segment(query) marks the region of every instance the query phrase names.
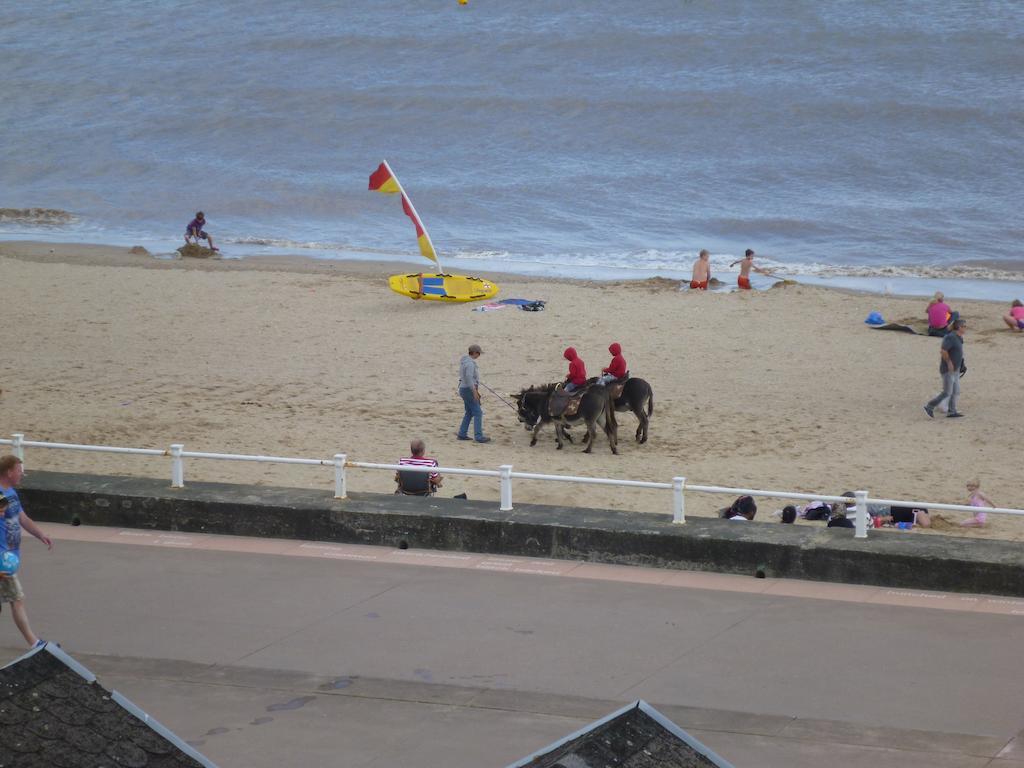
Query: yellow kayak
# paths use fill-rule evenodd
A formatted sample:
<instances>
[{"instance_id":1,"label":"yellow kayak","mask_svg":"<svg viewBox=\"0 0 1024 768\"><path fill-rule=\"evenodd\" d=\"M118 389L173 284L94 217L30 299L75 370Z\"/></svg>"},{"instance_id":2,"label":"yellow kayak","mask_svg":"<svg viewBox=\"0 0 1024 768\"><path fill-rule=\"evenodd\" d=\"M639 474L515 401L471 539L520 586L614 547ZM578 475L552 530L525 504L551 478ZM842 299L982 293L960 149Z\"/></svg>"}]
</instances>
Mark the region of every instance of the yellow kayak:
<instances>
[{"instance_id":1,"label":"yellow kayak","mask_svg":"<svg viewBox=\"0 0 1024 768\"><path fill-rule=\"evenodd\" d=\"M417 273L419 274L395 275L389 277L389 288L397 293L416 299L450 302L469 302L489 299L495 296L499 290L498 286L489 280L459 275Z\"/></svg>"}]
</instances>

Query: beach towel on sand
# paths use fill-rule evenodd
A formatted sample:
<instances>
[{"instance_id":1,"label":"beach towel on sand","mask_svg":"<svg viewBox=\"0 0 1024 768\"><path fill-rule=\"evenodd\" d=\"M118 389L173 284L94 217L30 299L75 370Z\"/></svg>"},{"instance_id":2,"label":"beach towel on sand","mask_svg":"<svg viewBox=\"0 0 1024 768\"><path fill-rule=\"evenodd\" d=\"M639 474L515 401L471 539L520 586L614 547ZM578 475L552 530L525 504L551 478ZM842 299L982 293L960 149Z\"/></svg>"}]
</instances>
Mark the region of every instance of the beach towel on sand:
<instances>
[{"instance_id":1,"label":"beach towel on sand","mask_svg":"<svg viewBox=\"0 0 1024 768\"><path fill-rule=\"evenodd\" d=\"M472 311L479 311L483 312L503 309L508 306L518 306L520 309L530 311L538 311L544 309L545 301L541 300L531 300L516 298L510 298L480 306L473 309Z\"/></svg>"}]
</instances>

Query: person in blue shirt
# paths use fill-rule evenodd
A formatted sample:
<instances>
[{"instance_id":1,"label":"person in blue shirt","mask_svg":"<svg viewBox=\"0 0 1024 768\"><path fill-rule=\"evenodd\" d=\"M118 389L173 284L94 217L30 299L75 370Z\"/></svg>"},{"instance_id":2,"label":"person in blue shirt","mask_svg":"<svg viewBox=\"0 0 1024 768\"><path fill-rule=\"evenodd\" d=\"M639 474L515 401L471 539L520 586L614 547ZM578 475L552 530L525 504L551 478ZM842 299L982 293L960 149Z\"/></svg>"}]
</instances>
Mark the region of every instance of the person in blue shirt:
<instances>
[{"instance_id":1,"label":"person in blue shirt","mask_svg":"<svg viewBox=\"0 0 1024 768\"><path fill-rule=\"evenodd\" d=\"M39 527L24 511L15 487L21 482L24 472L22 460L12 455L0 456L0 492L7 502L6 506L0 510L0 549L12 551L20 556L21 532L23 528L52 550L52 542ZM11 613L17 627L31 648L45 643L31 631L25 606L25 596L17 575L13 574L0 577L0 611L5 604L11 605Z\"/></svg>"},{"instance_id":2,"label":"person in blue shirt","mask_svg":"<svg viewBox=\"0 0 1024 768\"><path fill-rule=\"evenodd\" d=\"M206 222L204 212L198 211L195 217L187 226L185 234L185 242L188 246L194 238L197 246L201 240L207 240L210 250L215 251L220 251L214 245L212 238L204 229Z\"/></svg>"}]
</instances>

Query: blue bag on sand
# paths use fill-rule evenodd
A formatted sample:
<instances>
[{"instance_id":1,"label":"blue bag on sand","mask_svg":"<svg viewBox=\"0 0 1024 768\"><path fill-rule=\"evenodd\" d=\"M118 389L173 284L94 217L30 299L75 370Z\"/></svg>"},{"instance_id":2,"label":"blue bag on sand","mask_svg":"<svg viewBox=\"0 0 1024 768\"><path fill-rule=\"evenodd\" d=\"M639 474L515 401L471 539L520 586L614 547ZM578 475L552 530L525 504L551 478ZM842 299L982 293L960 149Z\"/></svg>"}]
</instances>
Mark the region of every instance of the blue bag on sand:
<instances>
[{"instance_id":1,"label":"blue bag on sand","mask_svg":"<svg viewBox=\"0 0 1024 768\"><path fill-rule=\"evenodd\" d=\"M885 321L880 313L876 311L872 311L867 317L864 322L871 325L883 325Z\"/></svg>"}]
</instances>

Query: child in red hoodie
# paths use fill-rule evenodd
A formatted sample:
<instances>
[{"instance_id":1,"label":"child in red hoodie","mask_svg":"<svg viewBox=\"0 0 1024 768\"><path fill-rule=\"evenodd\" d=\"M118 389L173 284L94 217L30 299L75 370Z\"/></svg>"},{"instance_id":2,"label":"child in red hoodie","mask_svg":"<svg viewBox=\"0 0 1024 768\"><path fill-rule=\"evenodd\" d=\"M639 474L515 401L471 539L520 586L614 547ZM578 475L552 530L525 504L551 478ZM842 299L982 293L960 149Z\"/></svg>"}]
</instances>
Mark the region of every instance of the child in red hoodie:
<instances>
[{"instance_id":1,"label":"child in red hoodie","mask_svg":"<svg viewBox=\"0 0 1024 768\"><path fill-rule=\"evenodd\" d=\"M564 391L571 392L585 385L587 381L586 366L573 347L569 347L563 352L563 357L569 361L569 369L565 382Z\"/></svg>"},{"instance_id":2,"label":"child in red hoodie","mask_svg":"<svg viewBox=\"0 0 1024 768\"><path fill-rule=\"evenodd\" d=\"M627 374L627 365L622 353L620 343L614 342L607 348L613 357L608 367L602 369L602 375L597 382L602 385L624 378Z\"/></svg>"}]
</instances>

